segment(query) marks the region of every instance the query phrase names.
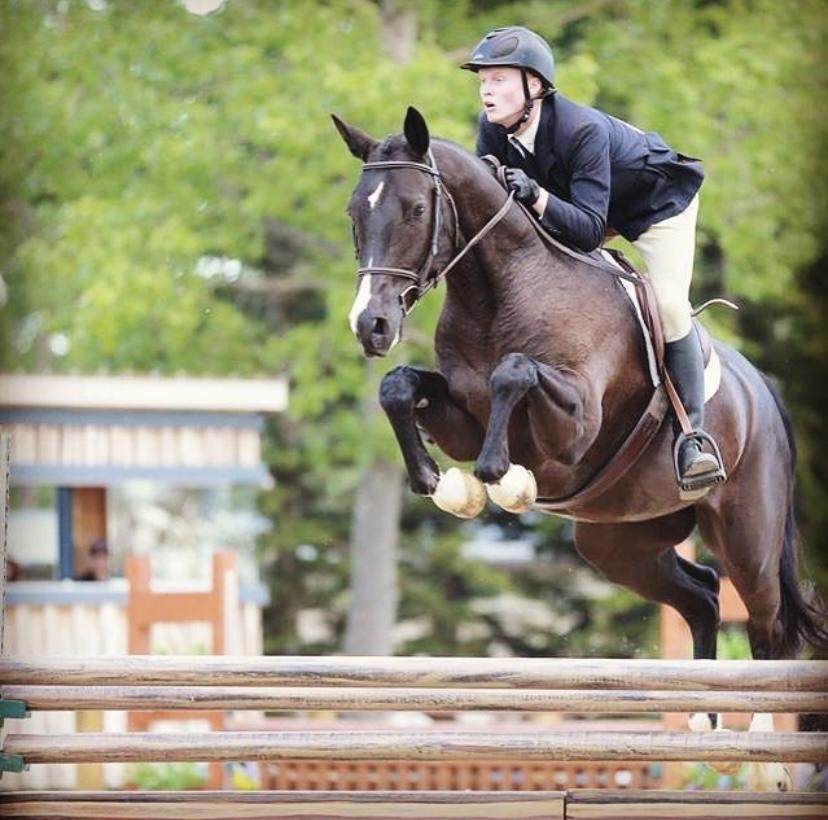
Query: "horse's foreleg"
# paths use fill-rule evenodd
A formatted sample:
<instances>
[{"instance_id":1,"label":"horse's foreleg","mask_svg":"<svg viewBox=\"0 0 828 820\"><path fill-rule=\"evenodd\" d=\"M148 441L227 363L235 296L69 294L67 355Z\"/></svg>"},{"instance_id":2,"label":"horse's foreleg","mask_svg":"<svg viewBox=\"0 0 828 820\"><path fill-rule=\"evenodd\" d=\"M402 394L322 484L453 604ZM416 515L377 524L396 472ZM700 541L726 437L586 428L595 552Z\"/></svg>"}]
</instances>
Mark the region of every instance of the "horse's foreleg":
<instances>
[{"instance_id":1,"label":"horse's foreleg","mask_svg":"<svg viewBox=\"0 0 828 820\"><path fill-rule=\"evenodd\" d=\"M504 357L495 368L490 378L491 406L489 421L485 439L475 465L475 475L486 483L496 483L509 471L510 459L508 436L509 421L515 407L527 394L536 389L542 391L541 401L546 415L553 420L563 438L574 439L579 437L584 416L584 398L575 384L554 368L542 364L523 354L513 353ZM559 426L562 421L568 422L572 430L564 430Z\"/></svg>"},{"instance_id":2,"label":"horse's foreleg","mask_svg":"<svg viewBox=\"0 0 828 820\"><path fill-rule=\"evenodd\" d=\"M445 378L440 373L403 366L394 369L385 376L380 385L379 400L391 423L405 462L412 490L418 495L432 495L437 487L440 476L438 465L428 454L418 429L418 423L452 459L471 460L479 451L483 435L477 421L451 400Z\"/></svg>"}]
</instances>

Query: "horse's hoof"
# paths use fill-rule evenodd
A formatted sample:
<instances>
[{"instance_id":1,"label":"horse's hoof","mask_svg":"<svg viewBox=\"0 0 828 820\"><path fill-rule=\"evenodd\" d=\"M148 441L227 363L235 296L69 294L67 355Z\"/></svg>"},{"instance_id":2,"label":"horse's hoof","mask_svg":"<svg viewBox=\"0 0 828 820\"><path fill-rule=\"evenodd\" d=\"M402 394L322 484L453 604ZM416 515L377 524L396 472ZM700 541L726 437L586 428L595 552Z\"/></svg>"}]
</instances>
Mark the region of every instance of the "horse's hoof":
<instances>
[{"instance_id":1,"label":"horse's hoof","mask_svg":"<svg viewBox=\"0 0 828 820\"><path fill-rule=\"evenodd\" d=\"M793 787L793 782L791 774L787 767L777 762L766 762L764 763L749 763L747 767L747 780L749 788L754 791L781 792L791 791ZM755 713L752 718L748 732L774 732L774 722L773 715L769 713Z\"/></svg>"},{"instance_id":2,"label":"horse's hoof","mask_svg":"<svg viewBox=\"0 0 828 820\"><path fill-rule=\"evenodd\" d=\"M487 492L492 501L506 511L518 514L529 511L537 498L537 485L533 473L522 466L513 464L499 482L485 485Z\"/></svg>"},{"instance_id":3,"label":"horse's hoof","mask_svg":"<svg viewBox=\"0 0 828 820\"><path fill-rule=\"evenodd\" d=\"M791 774L787 767L781 763L773 762L769 763L748 763L747 768L747 786L751 791L774 792L788 792L793 790L793 782Z\"/></svg>"},{"instance_id":4,"label":"horse's hoof","mask_svg":"<svg viewBox=\"0 0 828 820\"><path fill-rule=\"evenodd\" d=\"M709 713L702 713L700 712L691 714L688 720L688 727L693 733L701 732L718 731L727 732L731 731L723 728L722 715L717 715L714 726ZM716 772L728 776L733 776L737 774L743 765L740 761L710 761L706 764Z\"/></svg>"},{"instance_id":5,"label":"horse's hoof","mask_svg":"<svg viewBox=\"0 0 828 820\"><path fill-rule=\"evenodd\" d=\"M696 733L712 731L716 728L713 724L709 713L704 713L698 712L690 715L688 719L688 727L690 731ZM721 726L721 720L720 718L715 722Z\"/></svg>"},{"instance_id":6,"label":"horse's hoof","mask_svg":"<svg viewBox=\"0 0 828 820\"><path fill-rule=\"evenodd\" d=\"M486 492L483 484L471 474L462 471L456 467L452 467L445 474L441 475L436 488L431 497L436 506L440 509L461 518L468 519L476 517L483 509L486 503Z\"/></svg>"}]
</instances>

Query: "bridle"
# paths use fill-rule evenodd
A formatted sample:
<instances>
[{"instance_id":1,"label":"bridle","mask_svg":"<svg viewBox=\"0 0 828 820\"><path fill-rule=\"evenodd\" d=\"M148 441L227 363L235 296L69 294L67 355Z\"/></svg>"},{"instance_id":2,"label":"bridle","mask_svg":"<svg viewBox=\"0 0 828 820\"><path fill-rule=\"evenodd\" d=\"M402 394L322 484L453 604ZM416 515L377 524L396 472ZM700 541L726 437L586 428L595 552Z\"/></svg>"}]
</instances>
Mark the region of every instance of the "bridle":
<instances>
[{"instance_id":1,"label":"bridle","mask_svg":"<svg viewBox=\"0 0 828 820\"><path fill-rule=\"evenodd\" d=\"M376 161L363 163L362 170L373 170L413 169L428 174L434 182L433 213L431 239L425 257L417 270L394 267L360 267L357 271L357 279L365 275L376 274L394 276L410 280L414 283L406 288L399 296L403 315L408 316L422 297L439 283L467 252L485 236L505 215L514 198L514 191L510 193L505 203L495 215L451 260L442 271L429 276L429 271L438 252L439 237L442 229L442 200L444 196L448 202L453 216L453 249L459 244L459 219L453 197L445 185L430 148L426 156L428 163L403 160Z\"/></svg>"}]
</instances>

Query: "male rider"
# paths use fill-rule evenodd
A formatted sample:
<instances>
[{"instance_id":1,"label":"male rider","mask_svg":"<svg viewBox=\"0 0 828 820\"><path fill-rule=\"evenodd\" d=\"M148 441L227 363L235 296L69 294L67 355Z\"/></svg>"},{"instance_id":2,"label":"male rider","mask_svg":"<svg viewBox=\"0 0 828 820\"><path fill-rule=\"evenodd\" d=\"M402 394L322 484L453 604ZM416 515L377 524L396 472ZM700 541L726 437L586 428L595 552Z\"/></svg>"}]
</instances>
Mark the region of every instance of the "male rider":
<instances>
[{"instance_id":1,"label":"male rider","mask_svg":"<svg viewBox=\"0 0 828 820\"><path fill-rule=\"evenodd\" d=\"M664 332L666 366L694 430L702 431L704 408L704 370L702 349L692 323L688 296L693 267L698 194L703 178L702 162L676 153L654 132L646 133L601 111L572 102L554 88L554 57L548 42L530 30L517 26L497 29L486 35L461 67L478 73L483 110L479 119L476 149L478 156L494 155L505 167L506 182L519 200L534 211L545 229L564 244L587 253L599 247L610 230L632 242L642 256L653 287ZM700 439L690 436L681 442L678 459L679 481L687 497L695 497L725 477L717 456L703 449Z\"/></svg>"}]
</instances>

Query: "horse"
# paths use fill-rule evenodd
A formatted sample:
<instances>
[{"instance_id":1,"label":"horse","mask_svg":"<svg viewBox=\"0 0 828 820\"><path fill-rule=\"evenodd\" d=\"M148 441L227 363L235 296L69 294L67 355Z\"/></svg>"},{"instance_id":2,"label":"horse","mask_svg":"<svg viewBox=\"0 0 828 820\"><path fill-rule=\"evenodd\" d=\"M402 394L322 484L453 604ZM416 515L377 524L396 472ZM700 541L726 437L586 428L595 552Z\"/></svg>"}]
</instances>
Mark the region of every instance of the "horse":
<instances>
[{"instance_id":1,"label":"horse","mask_svg":"<svg viewBox=\"0 0 828 820\"><path fill-rule=\"evenodd\" d=\"M674 472L671 423L663 422L626 472L596 497L579 494L628 438L654 395L641 333L630 302L607 265L542 240L529 212L510 199L489 165L453 142L431 138L423 115L409 106L402 133L379 140L333 115L334 124L352 154L364 164L348 205L359 267L358 289L350 314L351 326L366 357L384 357L400 340L406 316L437 281L445 282L445 296L435 335L436 370L398 366L382 378L378 397L398 440L412 489L463 516L476 514L486 493L509 510L544 509L544 499L564 499L551 508L574 521L574 548L595 570L646 599L676 608L690 627L694 658L716 658L719 577L714 568L688 561L674 550L697 527L704 544L714 553L745 604L751 653L756 660L793 658L805 642L828 649L825 608L817 599L810 600L799 582L794 494L796 447L790 419L779 396L766 377L733 347L713 340L721 371L719 387L706 406L706 427L719 443L728 479L697 500L681 499ZM454 462L474 462L474 471L448 483L422 441L421 430Z\"/></svg>"}]
</instances>

